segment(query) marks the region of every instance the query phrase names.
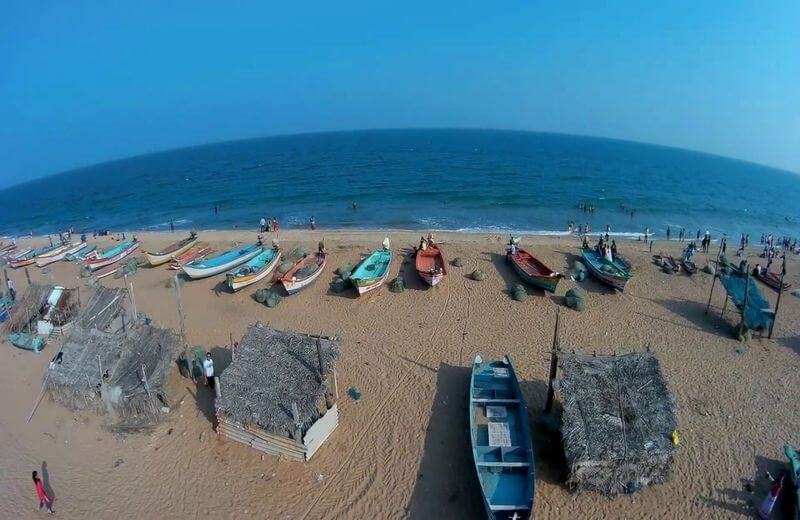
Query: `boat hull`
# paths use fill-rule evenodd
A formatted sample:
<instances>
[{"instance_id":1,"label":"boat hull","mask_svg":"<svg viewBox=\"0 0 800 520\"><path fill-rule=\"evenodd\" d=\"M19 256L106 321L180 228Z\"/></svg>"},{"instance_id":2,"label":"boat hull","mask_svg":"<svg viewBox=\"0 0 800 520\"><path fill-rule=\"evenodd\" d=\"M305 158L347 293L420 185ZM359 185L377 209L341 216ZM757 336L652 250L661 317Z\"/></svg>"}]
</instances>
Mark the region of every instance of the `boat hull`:
<instances>
[{"instance_id":1,"label":"boat hull","mask_svg":"<svg viewBox=\"0 0 800 520\"><path fill-rule=\"evenodd\" d=\"M280 280L288 295L293 295L313 284L319 277L322 273L327 263L328 258L326 253L321 263L318 263L319 267L310 276L300 279L292 279L295 272L304 266L303 260L297 264L284 275Z\"/></svg>"},{"instance_id":2,"label":"boat hull","mask_svg":"<svg viewBox=\"0 0 800 520\"><path fill-rule=\"evenodd\" d=\"M625 275L620 272L616 273L608 272L603 270L598 263L603 261L592 251L583 249L582 252L584 263L592 275L600 281L621 292L626 288L627 284L630 279L630 275ZM611 266L618 271L622 271L618 267L611 264Z\"/></svg>"},{"instance_id":3,"label":"boat hull","mask_svg":"<svg viewBox=\"0 0 800 520\"><path fill-rule=\"evenodd\" d=\"M420 278L429 286L434 287L443 280L447 273L446 265L444 255L440 248L436 245L432 245L423 250L418 250L416 254L415 263L416 270Z\"/></svg>"},{"instance_id":4,"label":"boat hull","mask_svg":"<svg viewBox=\"0 0 800 520\"><path fill-rule=\"evenodd\" d=\"M121 260L135 251L139 246L139 242L133 242L129 247L110 257L106 258L96 258L88 260L86 264L87 268L94 271L115 263Z\"/></svg>"},{"instance_id":5,"label":"boat hull","mask_svg":"<svg viewBox=\"0 0 800 520\"><path fill-rule=\"evenodd\" d=\"M520 255L511 255L509 252L508 256L510 263L519 276L528 284L542 289L549 292L554 293L561 278L560 274L556 273L548 276L544 275L536 275L526 272L522 264L522 260L518 258Z\"/></svg>"},{"instance_id":6,"label":"boat hull","mask_svg":"<svg viewBox=\"0 0 800 520\"><path fill-rule=\"evenodd\" d=\"M264 279L273 271L280 261L281 256L278 252L272 260L256 273L244 276L237 276L231 273L228 273L226 281L228 285L234 292L258 282Z\"/></svg>"},{"instance_id":7,"label":"boat hull","mask_svg":"<svg viewBox=\"0 0 800 520\"><path fill-rule=\"evenodd\" d=\"M236 257L220 265L206 268L194 267L190 264L183 265L181 268L186 275L193 279L201 279L220 274L233 268L251 259L257 255L263 250L259 247L254 249L248 253Z\"/></svg>"},{"instance_id":8,"label":"boat hull","mask_svg":"<svg viewBox=\"0 0 800 520\"><path fill-rule=\"evenodd\" d=\"M178 255L186 251L196 244L198 239L195 236L192 240L180 243L182 245L172 250L164 252L149 252L145 251L144 254L151 266L158 266L166 263L174 259Z\"/></svg>"},{"instance_id":9,"label":"boat hull","mask_svg":"<svg viewBox=\"0 0 800 520\"><path fill-rule=\"evenodd\" d=\"M376 289L383 285L389 274L391 269L392 255L391 251L382 250L378 250L367 256L355 269L350 279L356 288L359 295L363 295ZM388 253L385 267L382 273L377 276L371 277L366 277L359 274L372 262L378 261L382 264L382 258Z\"/></svg>"},{"instance_id":10,"label":"boat hull","mask_svg":"<svg viewBox=\"0 0 800 520\"><path fill-rule=\"evenodd\" d=\"M432 274L418 271L418 273L421 279L430 286L434 287L444 279L445 275L441 273L436 274Z\"/></svg>"},{"instance_id":11,"label":"boat hull","mask_svg":"<svg viewBox=\"0 0 800 520\"><path fill-rule=\"evenodd\" d=\"M37 267L41 268L53 263L58 262L62 260L69 254L75 253L86 246L85 242L73 246L68 249L62 251L56 255L38 259L36 262Z\"/></svg>"},{"instance_id":12,"label":"boat hull","mask_svg":"<svg viewBox=\"0 0 800 520\"><path fill-rule=\"evenodd\" d=\"M477 355L473 363L468 400L470 442L474 466L488 519L527 519L531 517L535 492L535 467L528 413L516 375L507 356L499 361L485 362Z\"/></svg>"},{"instance_id":13,"label":"boat hull","mask_svg":"<svg viewBox=\"0 0 800 520\"><path fill-rule=\"evenodd\" d=\"M98 279L102 279L115 273L125 264L121 261L118 261L111 264L105 266L97 270L93 274L93 276Z\"/></svg>"},{"instance_id":14,"label":"boat hull","mask_svg":"<svg viewBox=\"0 0 800 520\"><path fill-rule=\"evenodd\" d=\"M8 335L9 343L18 348L34 352L39 352L44 349L45 345L44 339L25 333L13 333Z\"/></svg>"}]
</instances>

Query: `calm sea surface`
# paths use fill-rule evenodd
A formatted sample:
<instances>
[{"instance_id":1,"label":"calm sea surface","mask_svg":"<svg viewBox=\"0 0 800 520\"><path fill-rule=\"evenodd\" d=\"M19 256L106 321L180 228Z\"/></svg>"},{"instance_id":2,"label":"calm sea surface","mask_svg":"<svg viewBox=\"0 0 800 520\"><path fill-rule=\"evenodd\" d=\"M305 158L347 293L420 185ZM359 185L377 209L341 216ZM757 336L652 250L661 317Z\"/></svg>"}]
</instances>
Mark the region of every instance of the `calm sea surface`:
<instances>
[{"instance_id":1,"label":"calm sea surface","mask_svg":"<svg viewBox=\"0 0 800 520\"><path fill-rule=\"evenodd\" d=\"M767 233L800 236L800 175L743 162L670 148L596 138L521 132L466 130L401 130L346 132L285 136L215 144L148 155L97 165L52 176L0 191L0 234L55 232L73 225L77 230L165 230L172 220L178 229L257 228L260 217L276 216L284 228L306 227L312 215L320 228L442 230L555 233L565 232L569 220L599 231L610 225L613 233L640 234L646 226L662 235L667 226L687 228L693 236L698 229L710 228L714 234ZM596 207L593 215L577 208L583 200ZM633 217L620 206L636 209Z\"/></svg>"}]
</instances>

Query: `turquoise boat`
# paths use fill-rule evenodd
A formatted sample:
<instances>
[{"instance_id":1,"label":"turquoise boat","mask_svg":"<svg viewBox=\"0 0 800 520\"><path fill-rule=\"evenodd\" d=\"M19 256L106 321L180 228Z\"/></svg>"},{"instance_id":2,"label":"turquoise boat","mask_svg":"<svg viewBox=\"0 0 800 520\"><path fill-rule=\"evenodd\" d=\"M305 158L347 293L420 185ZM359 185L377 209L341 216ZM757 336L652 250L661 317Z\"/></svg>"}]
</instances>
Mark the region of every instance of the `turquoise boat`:
<instances>
[{"instance_id":1,"label":"turquoise boat","mask_svg":"<svg viewBox=\"0 0 800 520\"><path fill-rule=\"evenodd\" d=\"M131 254L139 245L138 241L134 240L126 241L105 250L96 255L87 261L86 266L93 271L114 263Z\"/></svg>"},{"instance_id":2,"label":"turquoise boat","mask_svg":"<svg viewBox=\"0 0 800 520\"><path fill-rule=\"evenodd\" d=\"M350 279L357 288L359 295L366 293L377 288L383 284L388 275L392 258L392 252L388 249L381 249L373 252L365 258L362 261L351 274Z\"/></svg>"},{"instance_id":3,"label":"turquoise boat","mask_svg":"<svg viewBox=\"0 0 800 520\"><path fill-rule=\"evenodd\" d=\"M21 332L23 333L12 333L8 335L8 339L11 344L18 348L39 353L44 347L45 342L44 339L27 333Z\"/></svg>"},{"instance_id":4,"label":"turquoise boat","mask_svg":"<svg viewBox=\"0 0 800 520\"><path fill-rule=\"evenodd\" d=\"M789 444L785 444L784 450L789 462L791 469L791 485L790 492L793 492L789 500L793 501L793 506L795 517L795 519L800 518L800 453Z\"/></svg>"},{"instance_id":5,"label":"turquoise boat","mask_svg":"<svg viewBox=\"0 0 800 520\"><path fill-rule=\"evenodd\" d=\"M186 275L193 279L203 278L222 273L250 260L262 251L262 245L260 242L222 252L182 266L182 269Z\"/></svg>"},{"instance_id":6,"label":"turquoise boat","mask_svg":"<svg viewBox=\"0 0 800 520\"><path fill-rule=\"evenodd\" d=\"M609 262L594 250L583 248L581 252L584 263L590 272L599 280L622 292L625 288L628 282L632 277L631 273L616 263Z\"/></svg>"},{"instance_id":7,"label":"turquoise boat","mask_svg":"<svg viewBox=\"0 0 800 520\"><path fill-rule=\"evenodd\" d=\"M96 250L97 246L95 245L88 245L75 252L66 254L63 260L69 261L73 261L73 260L85 258L87 255Z\"/></svg>"},{"instance_id":8,"label":"turquoise boat","mask_svg":"<svg viewBox=\"0 0 800 520\"><path fill-rule=\"evenodd\" d=\"M230 289L235 291L255 283L263 279L272 272L280 260L281 254L278 248L274 247L263 251L242 265L230 271L226 275L226 282Z\"/></svg>"},{"instance_id":9,"label":"turquoise boat","mask_svg":"<svg viewBox=\"0 0 800 520\"><path fill-rule=\"evenodd\" d=\"M469 395L469 430L474 463L488 518L494 520L528 519L532 516L535 488L535 469L530 427L527 411L516 375L508 356L504 356L503 360L484 362L478 354L473 361Z\"/></svg>"}]
</instances>

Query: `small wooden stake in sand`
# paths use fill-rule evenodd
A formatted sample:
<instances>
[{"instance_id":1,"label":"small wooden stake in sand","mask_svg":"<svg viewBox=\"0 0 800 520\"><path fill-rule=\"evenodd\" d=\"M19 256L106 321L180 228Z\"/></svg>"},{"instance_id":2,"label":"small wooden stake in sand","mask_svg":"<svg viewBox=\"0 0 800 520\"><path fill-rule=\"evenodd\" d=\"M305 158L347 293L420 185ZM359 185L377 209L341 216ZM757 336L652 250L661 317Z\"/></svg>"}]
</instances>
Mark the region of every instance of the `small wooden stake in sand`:
<instances>
[{"instance_id":1,"label":"small wooden stake in sand","mask_svg":"<svg viewBox=\"0 0 800 520\"><path fill-rule=\"evenodd\" d=\"M786 256L785 251L782 258L782 266L781 277L780 282L778 288L778 295L774 313L773 318L771 322L768 336L768 340L772 338L773 331L779 308L782 294L784 290L784 279L786 272Z\"/></svg>"}]
</instances>

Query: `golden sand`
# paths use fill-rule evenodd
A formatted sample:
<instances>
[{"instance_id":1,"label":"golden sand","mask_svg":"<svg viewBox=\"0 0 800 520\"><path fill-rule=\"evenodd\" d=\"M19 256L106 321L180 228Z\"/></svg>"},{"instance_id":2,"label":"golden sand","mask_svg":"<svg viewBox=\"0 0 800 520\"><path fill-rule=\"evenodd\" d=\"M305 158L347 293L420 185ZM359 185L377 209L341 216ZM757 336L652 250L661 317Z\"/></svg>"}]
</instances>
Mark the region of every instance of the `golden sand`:
<instances>
[{"instance_id":1,"label":"golden sand","mask_svg":"<svg viewBox=\"0 0 800 520\"><path fill-rule=\"evenodd\" d=\"M534 291L525 303L512 300L507 289L519 279L504 262L504 236L444 234L437 237L449 258L464 257L465 267L451 267L447 278L434 289L426 288L400 256L419 239L415 233L389 233L396 256L390 279L406 268L407 291L396 295L384 287L364 297L329 292L334 269L379 246L386 233L288 231L279 235L284 251L301 242L313 249L322 237L332 255L328 269L315 285L271 309L252 300L257 285L232 295L226 291L222 275L182 285L189 342L212 350L219 370L229 361L229 338L240 339L247 325L259 320L274 327L342 337L342 351L338 369L340 426L312 460L305 464L282 461L215 435L211 392L173 374L173 408L167 419L150 434L115 435L104 428L102 418L70 411L45 399L31 422L26 423L57 343L36 354L0 344L0 518L31 518L41 515L29 472L45 473L59 518L264 518L287 519L348 518L483 518L483 513L468 444L466 401L470 362L477 352L487 359L509 354L520 377L531 415L539 414L543 405L556 308L562 307L562 347L604 353L639 350L649 344L656 353L676 400L681 441L671 481L611 500L595 493L572 494L564 485L558 444L537 446L536 518L722 518L751 516L764 488L763 471L781 468L785 440L800 444L800 299L784 292L773 340L755 338L745 347L732 337L738 314L730 304L725 318L719 317L724 295L718 284L709 316L704 313L712 276L666 275L653 265L645 243L623 242L619 251L633 261L636 275L622 295L592 280L580 284L588 293L588 309L580 314L561 306L562 295L576 282L562 280L555 296ZM132 279L137 307L161 325L179 330L174 293L164 282L175 273L162 268L141 268ZM552 268L565 272L578 253L578 240L569 238L525 237L522 242ZM83 302L90 294L74 263L53 264L48 275L31 266L33 279L81 288ZM255 233L239 231L201 234L219 249L255 239ZM140 234L144 248L158 248L181 237L170 234ZM798 257L791 255L787 280L798 287ZM27 285L23 270L8 271L21 294ZM681 244L659 242L653 249L679 255ZM465 277L477 267L488 277L480 283ZM352 386L363 393L355 402L342 391ZM762 292L774 304L777 293L761 285ZM106 277L101 283L120 287L124 281ZM708 261L702 253L696 259L700 267ZM755 479L755 494L744 487ZM101 247L113 244L104 236Z\"/></svg>"}]
</instances>

